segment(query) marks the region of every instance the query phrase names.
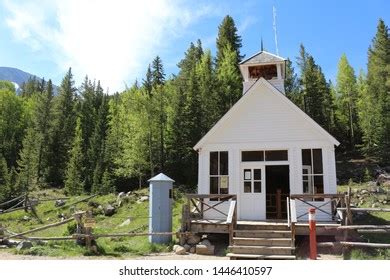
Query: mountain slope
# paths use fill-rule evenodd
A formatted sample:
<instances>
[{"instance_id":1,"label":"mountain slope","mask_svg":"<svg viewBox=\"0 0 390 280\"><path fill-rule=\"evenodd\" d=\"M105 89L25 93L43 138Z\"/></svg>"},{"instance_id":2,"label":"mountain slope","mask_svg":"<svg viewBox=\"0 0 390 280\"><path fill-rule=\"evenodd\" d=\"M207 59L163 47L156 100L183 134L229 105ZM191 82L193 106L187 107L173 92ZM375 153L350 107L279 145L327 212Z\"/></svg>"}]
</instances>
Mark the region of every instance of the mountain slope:
<instances>
[{"instance_id":1,"label":"mountain slope","mask_svg":"<svg viewBox=\"0 0 390 280\"><path fill-rule=\"evenodd\" d=\"M17 85L16 86L17 92L19 92L22 85L30 79L35 77L39 81L43 80L35 75L34 75L16 68L10 67L6 67L0 66L0 80L4 80L12 82ZM59 88L55 85L53 85L54 90L54 94L57 94Z\"/></svg>"},{"instance_id":2,"label":"mountain slope","mask_svg":"<svg viewBox=\"0 0 390 280\"><path fill-rule=\"evenodd\" d=\"M8 67L0 67L0 80L5 80L13 82L19 85L19 87L25 82L27 82L30 77L36 77L35 75L25 72L16 68Z\"/></svg>"}]
</instances>

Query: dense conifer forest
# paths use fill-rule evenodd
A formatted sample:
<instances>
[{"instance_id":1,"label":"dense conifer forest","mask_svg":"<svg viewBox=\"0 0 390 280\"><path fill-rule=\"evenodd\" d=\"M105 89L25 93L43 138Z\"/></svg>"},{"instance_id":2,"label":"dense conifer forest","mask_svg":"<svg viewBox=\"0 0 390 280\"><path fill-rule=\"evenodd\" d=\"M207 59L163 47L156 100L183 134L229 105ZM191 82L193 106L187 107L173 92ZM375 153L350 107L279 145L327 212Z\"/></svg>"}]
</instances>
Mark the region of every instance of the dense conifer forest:
<instances>
[{"instance_id":1,"label":"dense conifer forest","mask_svg":"<svg viewBox=\"0 0 390 280\"><path fill-rule=\"evenodd\" d=\"M227 15L218 27L217 50L214 57L209 49L204 49L200 40L190 44L178 66L178 75L166 75L163 62L158 55L146 68L146 74L142 81L137 81L123 92L108 96L99 82L86 77L81 85L75 85L71 68L64 76L58 90L58 94L54 94L52 81L32 79L23 85L21 92L17 94L12 83L0 80L0 202L22 193L40 188L64 188L69 195L85 193L105 193L142 186L150 177L159 172L164 172L181 184L195 187L197 180L197 153L192 148L201 138L229 109L242 96L242 79L238 66L239 61L244 57L240 51L242 44L233 18ZM329 81L307 48L301 45L296 58L289 58L286 68L286 96L341 142L336 153L362 157L384 164L390 164L390 46L389 29L383 21L379 20L376 31L373 25L373 42L367 42L367 68L356 73L345 54L340 57L336 82ZM298 66L295 70L292 61Z\"/></svg>"}]
</instances>

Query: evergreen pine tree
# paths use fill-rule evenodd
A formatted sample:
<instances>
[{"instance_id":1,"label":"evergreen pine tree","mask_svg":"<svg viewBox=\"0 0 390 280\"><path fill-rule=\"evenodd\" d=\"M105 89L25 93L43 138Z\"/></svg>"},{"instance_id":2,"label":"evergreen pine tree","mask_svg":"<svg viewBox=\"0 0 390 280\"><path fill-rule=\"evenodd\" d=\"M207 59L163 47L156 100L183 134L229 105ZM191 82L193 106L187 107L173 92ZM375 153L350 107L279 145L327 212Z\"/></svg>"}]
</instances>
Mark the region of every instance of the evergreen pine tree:
<instances>
[{"instance_id":1,"label":"evergreen pine tree","mask_svg":"<svg viewBox=\"0 0 390 280\"><path fill-rule=\"evenodd\" d=\"M63 79L59 91L59 95L57 96L54 108L54 119L51 133L50 148L51 153L49 157L50 161L49 166L49 172L48 179L51 185L58 187L62 185L64 181L65 171L68 160L74 134L75 122L75 90L74 86L73 75L70 68Z\"/></svg>"},{"instance_id":2,"label":"evergreen pine tree","mask_svg":"<svg viewBox=\"0 0 390 280\"><path fill-rule=\"evenodd\" d=\"M10 186L10 173L7 166L7 162L1 152L0 155L0 202L4 202L5 200L9 199L11 195Z\"/></svg>"},{"instance_id":3,"label":"evergreen pine tree","mask_svg":"<svg viewBox=\"0 0 390 280\"><path fill-rule=\"evenodd\" d=\"M220 118L220 114L217 109L219 102L217 93L215 89L216 78L214 71L212 58L210 50L205 51L196 67L196 75L198 82L200 97L201 119L200 123L201 127L201 136L205 135L218 120Z\"/></svg>"},{"instance_id":4,"label":"evergreen pine tree","mask_svg":"<svg viewBox=\"0 0 390 280\"><path fill-rule=\"evenodd\" d=\"M50 133L52 128L53 106L53 88L52 81L50 80L46 83L46 87L42 93L38 95L38 98L35 115L35 124L37 132L37 140L36 138L38 149L37 153L38 155L37 169L38 179L42 184L42 181L46 182L49 159L50 152L49 149Z\"/></svg>"},{"instance_id":5,"label":"evergreen pine tree","mask_svg":"<svg viewBox=\"0 0 390 280\"><path fill-rule=\"evenodd\" d=\"M353 150L358 141L359 132L357 110L357 103L358 95L356 85L356 79L353 68L350 65L345 54L343 54L340 60L338 65L337 82L337 118L340 125L343 129L342 131L343 135L340 137L343 141L347 141L349 148Z\"/></svg>"},{"instance_id":6,"label":"evergreen pine tree","mask_svg":"<svg viewBox=\"0 0 390 280\"><path fill-rule=\"evenodd\" d=\"M18 184L17 189L18 193L27 192L35 188L37 184L38 176L37 170L38 160L38 155L37 153L39 149L38 144L36 140L37 134L33 125L30 125L27 129L25 137L23 141L23 147L20 153L20 158L18 161L18 179L17 177Z\"/></svg>"},{"instance_id":7,"label":"evergreen pine tree","mask_svg":"<svg viewBox=\"0 0 390 280\"><path fill-rule=\"evenodd\" d=\"M66 168L65 181L65 190L67 194L72 195L78 195L84 192L84 184L82 176L83 174L83 163L82 140L82 134L81 123L80 118L77 118L75 134L70 152L70 158Z\"/></svg>"},{"instance_id":8,"label":"evergreen pine tree","mask_svg":"<svg viewBox=\"0 0 390 280\"><path fill-rule=\"evenodd\" d=\"M155 88L158 85L163 85L165 82L165 77L164 68L160 57L158 56L156 56L152 63L152 84Z\"/></svg>"},{"instance_id":9,"label":"evergreen pine tree","mask_svg":"<svg viewBox=\"0 0 390 280\"><path fill-rule=\"evenodd\" d=\"M224 18L218 28L218 35L216 44L217 46L216 63L218 68L224 56L223 53L226 48L230 47L230 49L236 52L236 61L234 61L234 65L238 67L238 63L244 58L240 53L240 48L242 47L241 38L237 33L237 28L233 19L230 15L224 16Z\"/></svg>"},{"instance_id":10,"label":"evergreen pine tree","mask_svg":"<svg viewBox=\"0 0 390 280\"><path fill-rule=\"evenodd\" d=\"M368 130L374 134L371 136L367 135L367 131L362 131L366 133L363 138L363 145L365 150L369 152L369 154L379 159L384 163L390 163L390 94L390 41L388 28L382 19L380 19L377 28L377 32L369 49L368 56L367 88L367 92L369 96L370 102L374 107L371 125L375 127ZM372 146L370 146L370 142L365 142L370 139Z\"/></svg>"},{"instance_id":11,"label":"evergreen pine tree","mask_svg":"<svg viewBox=\"0 0 390 280\"><path fill-rule=\"evenodd\" d=\"M302 109L304 108L303 104L303 100L301 92L299 91L299 87L297 75L294 70L292 63L290 59L287 59L286 64L286 72L284 86L285 84L285 92L287 97L296 105Z\"/></svg>"},{"instance_id":12,"label":"evergreen pine tree","mask_svg":"<svg viewBox=\"0 0 390 280\"><path fill-rule=\"evenodd\" d=\"M223 50L216 76L217 76L219 97L219 105L220 103L219 112L221 118L240 98L242 94L242 80L240 72L236 63L237 59L237 52L232 49L230 45L226 45L228 46Z\"/></svg>"},{"instance_id":13,"label":"evergreen pine tree","mask_svg":"<svg viewBox=\"0 0 390 280\"><path fill-rule=\"evenodd\" d=\"M151 96L153 87L153 75L151 70L151 66L149 64L148 66L145 78L143 81L143 86L148 96Z\"/></svg>"},{"instance_id":14,"label":"evergreen pine tree","mask_svg":"<svg viewBox=\"0 0 390 280\"><path fill-rule=\"evenodd\" d=\"M154 112L152 107L149 113L152 114L158 113L157 121L158 119L159 141L159 165L158 167L160 172L164 171L165 161L165 135L164 133L166 129L166 99L163 84L164 86L165 80L165 75L163 65L161 60L158 55L152 62L152 73L153 81L152 79L153 89L155 93L153 97L157 99L155 103L159 106L153 109L156 110L158 107L158 112Z\"/></svg>"},{"instance_id":15,"label":"evergreen pine tree","mask_svg":"<svg viewBox=\"0 0 390 280\"><path fill-rule=\"evenodd\" d=\"M332 110L330 108L333 106L331 92L329 86L321 69L315 62L313 57L307 53L303 45L300 45L300 57L298 57L298 65L300 69L299 85L301 94L303 98L303 110L312 118L326 130L331 130L332 126L331 122L332 118L331 114Z\"/></svg>"},{"instance_id":16,"label":"evergreen pine tree","mask_svg":"<svg viewBox=\"0 0 390 280\"><path fill-rule=\"evenodd\" d=\"M104 168L104 149L107 130L107 122L108 108L106 98L108 97L104 96L98 114L94 131L90 140L89 148L87 153L88 157L89 165L91 167L92 175L92 192L99 192L98 189L101 183L101 178ZM89 191L90 189L86 190Z\"/></svg>"}]
</instances>

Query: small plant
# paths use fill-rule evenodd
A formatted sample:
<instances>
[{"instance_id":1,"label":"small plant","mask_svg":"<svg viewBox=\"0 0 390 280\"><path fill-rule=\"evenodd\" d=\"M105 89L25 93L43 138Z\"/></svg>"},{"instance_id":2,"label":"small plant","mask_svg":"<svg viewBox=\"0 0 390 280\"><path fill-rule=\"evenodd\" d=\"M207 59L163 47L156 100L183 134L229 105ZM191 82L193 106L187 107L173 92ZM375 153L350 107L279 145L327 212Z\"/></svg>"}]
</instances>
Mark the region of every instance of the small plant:
<instances>
[{"instance_id":1,"label":"small plant","mask_svg":"<svg viewBox=\"0 0 390 280\"><path fill-rule=\"evenodd\" d=\"M77 224L73 222L74 223L71 223L67 224L67 227L64 234L65 236L74 234L75 233L76 233L77 228Z\"/></svg>"},{"instance_id":2,"label":"small plant","mask_svg":"<svg viewBox=\"0 0 390 280\"><path fill-rule=\"evenodd\" d=\"M364 172L364 176L363 178L364 182L368 182L372 180L372 177L367 167L366 167Z\"/></svg>"},{"instance_id":3,"label":"small plant","mask_svg":"<svg viewBox=\"0 0 390 280\"><path fill-rule=\"evenodd\" d=\"M123 244L121 244L113 247L113 251L121 253L126 253L131 251L129 247Z\"/></svg>"}]
</instances>

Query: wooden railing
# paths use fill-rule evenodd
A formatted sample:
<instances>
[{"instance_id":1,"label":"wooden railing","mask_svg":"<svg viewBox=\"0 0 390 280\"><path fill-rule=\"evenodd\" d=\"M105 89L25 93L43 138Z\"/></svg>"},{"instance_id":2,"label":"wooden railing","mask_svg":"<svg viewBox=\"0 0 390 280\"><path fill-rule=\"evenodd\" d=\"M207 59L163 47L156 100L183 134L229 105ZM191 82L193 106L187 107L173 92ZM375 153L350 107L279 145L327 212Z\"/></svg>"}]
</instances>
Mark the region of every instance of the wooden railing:
<instances>
[{"instance_id":1,"label":"wooden railing","mask_svg":"<svg viewBox=\"0 0 390 280\"><path fill-rule=\"evenodd\" d=\"M281 219L286 218L287 214L287 211L286 202L289 195L288 193L283 193L282 194L281 189L277 189L276 193L267 193L266 196L266 208L267 218L274 219Z\"/></svg>"},{"instance_id":2,"label":"wooden railing","mask_svg":"<svg viewBox=\"0 0 390 280\"><path fill-rule=\"evenodd\" d=\"M329 221L333 221L344 222L345 217L341 215L340 211L336 211L338 206L344 206L346 198L345 194L291 194L290 197L290 205L294 200L295 208L295 213L297 213L297 208L295 202L296 200L310 207L315 209L318 214L324 214L329 217ZM296 219L298 220L309 213L305 212L297 215ZM291 212L291 205L290 210Z\"/></svg>"},{"instance_id":3,"label":"wooden railing","mask_svg":"<svg viewBox=\"0 0 390 280\"><path fill-rule=\"evenodd\" d=\"M185 207L183 207L182 231L191 231L191 222L198 220L207 220L208 224L220 225L222 223L228 227L230 243L232 242L233 234L237 224L237 196L232 194L218 194L187 194L187 203ZM205 217L205 213L213 211L217 213L223 218L217 219L208 219ZM228 211L226 212L223 210L217 208L225 203L229 203Z\"/></svg>"}]
</instances>

